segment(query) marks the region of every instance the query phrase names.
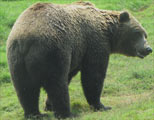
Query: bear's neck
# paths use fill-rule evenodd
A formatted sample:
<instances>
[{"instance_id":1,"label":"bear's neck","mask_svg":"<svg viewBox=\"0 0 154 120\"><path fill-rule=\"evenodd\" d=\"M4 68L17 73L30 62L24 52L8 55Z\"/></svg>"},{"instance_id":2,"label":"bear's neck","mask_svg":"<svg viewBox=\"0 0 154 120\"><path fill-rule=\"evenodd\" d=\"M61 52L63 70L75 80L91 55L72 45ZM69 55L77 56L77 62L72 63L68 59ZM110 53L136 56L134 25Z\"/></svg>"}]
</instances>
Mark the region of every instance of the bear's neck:
<instances>
[{"instance_id":1,"label":"bear's neck","mask_svg":"<svg viewBox=\"0 0 154 120\"><path fill-rule=\"evenodd\" d=\"M109 25L109 27L110 33L109 31L110 37L109 36L110 47L111 53L118 53L117 49L118 50L117 46L118 48L118 40L120 37L119 26L119 22L116 23L111 25Z\"/></svg>"},{"instance_id":2,"label":"bear's neck","mask_svg":"<svg viewBox=\"0 0 154 120\"><path fill-rule=\"evenodd\" d=\"M108 33L109 34L107 34L110 46L110 53L115 53L119 52L117 50L118 37L120 36L119 31L119 18L120 12L116 11L114 11L102 10L101 12L106 21L105 22L107 26L106 25Z\"/></svg>"}]
</instances>

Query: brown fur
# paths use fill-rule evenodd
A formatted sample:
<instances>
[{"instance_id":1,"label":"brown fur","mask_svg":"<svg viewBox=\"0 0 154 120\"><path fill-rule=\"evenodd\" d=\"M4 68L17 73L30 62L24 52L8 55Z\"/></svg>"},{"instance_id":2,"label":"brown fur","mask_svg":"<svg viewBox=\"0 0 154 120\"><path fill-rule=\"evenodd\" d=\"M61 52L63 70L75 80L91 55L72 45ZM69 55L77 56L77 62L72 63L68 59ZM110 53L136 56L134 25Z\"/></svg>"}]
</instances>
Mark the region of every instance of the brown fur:
<instances>
[{"instance_id":1,"label":"brown fur","mask_svg":"<svg viewBox=\"0 0 154 120\"><path fill-rule=\"evenodd\" d=\"M130 56L137 56L142 58L152 52L152 49L145 44L146 38L146 32L136 19L127 12L110 11L97 9L94 5L88 2L78 2L67 5L61 5L45 3L36 3L22 13L17 20L12 29L7 41L7 52L8 62L12 80L20 102L24 110L25 116L40 115L38 104L40 89L42 86L47 92L46 110L52 110L55 112L55 116L65 118L71 116L68 90L68 86L73 76L77 74L78 71L81 71L81 81L84 93L88 103L96 110L109 110L111 107L106 107L101 103L100 98L107 69L110 53L118 53Z\"/></svg>"},{"instance_id":2,"label":"brown fur","mask_svg":"<svg viewBox=\"0 0 154 120\"><path fill-rule=\"evenodd\" d=\"M73 4L77 5L90 6L95 7L95 5L89 2L78 1L80 2L76 2Z\"/></svg>"},{"instance_id":3,"label":"brown fur","mask_svg":"<svg viewBox=\"0 0 154 120\"><path fill-rule=\"evenodd\" d=\"M50 3L37 3L33 5L30 9L36 11L36 10L40 10L45 9L45 7Z\"/></svg>"}]
</instances>

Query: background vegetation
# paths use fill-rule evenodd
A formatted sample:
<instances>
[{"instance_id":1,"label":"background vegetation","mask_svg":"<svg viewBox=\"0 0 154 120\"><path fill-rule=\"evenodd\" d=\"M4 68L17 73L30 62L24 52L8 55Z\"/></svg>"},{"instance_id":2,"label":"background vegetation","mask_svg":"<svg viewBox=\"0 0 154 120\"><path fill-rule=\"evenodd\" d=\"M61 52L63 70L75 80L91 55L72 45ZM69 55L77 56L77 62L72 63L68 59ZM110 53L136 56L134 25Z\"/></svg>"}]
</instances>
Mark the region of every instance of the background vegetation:
<instances>
[{"instance_id":1,"label":"background vegetation","mask_svg":"<svg viewBox=\"0 0 154 120\"><path fill-rule=\"evenodd\" d=\"M80 83L80 73L75 77L73 78L72 82L69 87L70 94L71 100L71 110L79 116L72 119L77 120L154 120L154 53L143 59L127 57L119 55L111 55L110 61L104 88L102 94L101 101L106 105L114 107L111 111L105 112L95 112L90 109L84 97ZM11 82L7 64L6 55L6 41L12 27L14 23L17 18L21 13L23 11L33 3L37 2L37 0L0 0L0 120L24 120L23 111L19 103L14 89ZM97 5L95 6L101 9L118 10L127 10L131 12L141 23L147 31L148 35L148 42L154 50L154 0L92 0L88 0ZM43 109L46 96L45 92L42 88L40 99L40 108L41 112L45 113ZM63 3L70 3L76 0L39 0L42 2ZM55 119L52 112L48 112L49 116L48 118L44 118L44 120Z\"/></svg>"}]
</instances>

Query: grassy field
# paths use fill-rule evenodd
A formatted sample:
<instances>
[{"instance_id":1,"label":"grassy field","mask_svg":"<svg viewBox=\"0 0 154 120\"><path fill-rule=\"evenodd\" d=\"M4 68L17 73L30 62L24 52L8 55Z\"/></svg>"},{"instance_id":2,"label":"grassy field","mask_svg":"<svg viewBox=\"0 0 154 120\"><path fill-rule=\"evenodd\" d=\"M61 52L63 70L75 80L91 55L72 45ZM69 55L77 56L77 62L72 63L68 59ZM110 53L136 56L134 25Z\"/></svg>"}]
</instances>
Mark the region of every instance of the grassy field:
<instances>
[{"instance_id":1,"label":"grassy field","mask_svg":"<svg viewBox=\"0 0 154 120\"><path fill-rule=\"evenodd\" d=\"M105 105L112 106L112 110L105 112L95 112L90 109L84 97L80 83L80 73L75 77L73 78L72 82L69 87L70 96L71 102L71 111L79 116L77 118L73 118L73 120L154 120L154 52L152 54L143 59L122 56L120 55L111 55L104 88L102 95L101 100ZM9 2L6 0L0 0L0 120L24 120L23 111L19 103L14 89L10 80L10 76L8 70L7 62L6 57L6 41L9 33L15 21L21 12L29 6L38 0L16 0L18 1L13 0ZM148 42L154 50L154 0L92 0L88 0L95 3L97 7L101 9L118 10L127 10L131 12L141 23L147 31L148 35ZM44 104L46 96L45 92L42 88L40 99L40 111L44 114ZM63 3L70 3L76 0L74 0L40 0L40 1L44 2ZM44 120L55 120L54 116L52 112L48 112L49 116L48 118L44 118Z\"/></svg>"}]
</instances>

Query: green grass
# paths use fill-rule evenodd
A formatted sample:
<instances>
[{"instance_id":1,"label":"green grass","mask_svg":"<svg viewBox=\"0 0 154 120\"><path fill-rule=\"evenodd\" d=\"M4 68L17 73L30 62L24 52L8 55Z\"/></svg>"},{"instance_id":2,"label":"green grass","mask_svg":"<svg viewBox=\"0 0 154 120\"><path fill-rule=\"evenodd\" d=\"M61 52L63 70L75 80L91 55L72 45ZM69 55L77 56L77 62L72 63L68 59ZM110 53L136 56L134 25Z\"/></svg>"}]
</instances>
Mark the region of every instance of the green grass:
<instances>
[{"instance_id":1,"label":"green grass","mask_svg":"<svg viewBox=\"0 0 154 120\"><path fill-rule=\"evenodd\" d=\"M77 118L73 118L73 120L154 120L154 52L152 54L143 59L121 56L123 55L111 55L108 69L103 92L102 93L101 101L106 105L114 107L111 111L105 112L95 112L91 110L87 103L83 94L80 82L80 73L75 77L73 79L69 87L69 91L70 95L72 112L77 114L79 116ZM0 0L0 120L24 120L23 111L19 103L14 89L10 79L6 57L6 41L12 26L19 15L24 10L32 4L38 0L30 0L32 1L24 0L20 1L6 0ZM147 31L148 35L148 42L154 50L154 0L92 0L88 0L96 4L97 7L101 9L118 10L127 10L131 12L141 23ZM40 111L44 114L44 104L46 97L46 93L42 88L40 99ZM52 0L53 3L70 3L76 0ZM44 118L44 120L48 120L50 119L55 120L53 112L48 112L49 116L48 118ZM43 2L47 1L49 2L51 0L39 0Z\"/></svg>"}]
</instances>

